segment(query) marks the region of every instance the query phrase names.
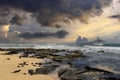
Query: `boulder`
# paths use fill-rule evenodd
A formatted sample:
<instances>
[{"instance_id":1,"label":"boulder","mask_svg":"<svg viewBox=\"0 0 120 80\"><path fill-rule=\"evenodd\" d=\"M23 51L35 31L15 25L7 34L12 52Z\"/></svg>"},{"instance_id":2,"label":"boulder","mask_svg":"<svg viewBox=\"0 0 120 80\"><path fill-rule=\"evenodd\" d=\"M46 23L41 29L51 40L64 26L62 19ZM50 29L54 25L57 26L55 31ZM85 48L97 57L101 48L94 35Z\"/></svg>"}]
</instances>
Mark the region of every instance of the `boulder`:
<instances>
[{"instance_id":1,"label":"boulder","mask_svg":"<svg viewBox=\"0 0 120 80\"><path fill-rule=\"evenodd\" d=\"M64 68L62 70L61 68L58 72L58 75L59 77L63 75L68 69Z\"/></svg>"},{"instance_id":2,"label":"boulder","mask_svg":"<svg viewBox=\"0 0 120 80\"><path fill-rule=\"evenodd\" d=\"M47 65L49 66L45 66L42 68L36 68L35 70L35 74L48 74L53 71L59 66L57 65Z\"/></svg>"},{"instance_id":3,"label":"boulder","mask_svg":"<svg viewBox=\"0 0 120 80\"><path fill-rule=\"evenodd\" d=\"M17 51L11 51L7 53L6 54L6 55L10 55L17 54Z\"/></svg>"},{"instance_id":4,"label":"boulder","mask_svg":"<svg viewBox=\"0 0 120 80\"><path fill-rule=\"evenodd\" d=\"M30 69L28 70L28 74L33 75L34 74L34 70Z\"/></svg>"},{"instance_id":5,"label":"boulder","mask_svg":"<svg viewBox=\"0 0 120 80\"><path fill-rule=\"evenodd\" d=\"M71 69L67 69L69 70L64 71L63 75L61 71L61 74L60 73L59 71L59 76L60 74L62 76L60 76L61 80L76 80L75 77L76 77L75 70Z\"/></svg>"}]
</instances>

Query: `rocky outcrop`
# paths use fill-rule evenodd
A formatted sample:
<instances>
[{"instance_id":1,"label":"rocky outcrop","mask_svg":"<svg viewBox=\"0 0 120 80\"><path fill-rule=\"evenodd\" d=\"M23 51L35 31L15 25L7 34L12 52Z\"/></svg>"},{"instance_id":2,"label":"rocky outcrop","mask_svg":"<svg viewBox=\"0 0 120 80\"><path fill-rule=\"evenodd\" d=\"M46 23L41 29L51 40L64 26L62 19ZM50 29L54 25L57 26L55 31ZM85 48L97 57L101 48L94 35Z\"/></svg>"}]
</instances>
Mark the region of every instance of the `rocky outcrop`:
<instances>
[{"instance_id":1,"label":"rocky outcrop","mask_svg":"<svg viewBox=\"0 0 120 80\"><path fill-rule=\"evenodd\" d=\"M31 69L28 70L28 74L32 75L41 74L48 74L54 71L54 69L55 71L58 66L59 68L59 65L53 65L55 64L51 65L46 65L41 68L36 68L35 70Z\"/></svg>"},{"instance_id":2,"label":"rocky outcrop","mask_svg":"<svg viewBox=\"0 0 120 80\"><path fill-rule=\"evenodd\" d=\"M103 69L88 67L90 66L86 66L83 70L76 68L66 68L68 69L64 68L59 70L58 72L58 76L59 76L61 80L120 80L120 75L118 75L110 71L107 71Z\"/></svg>"}]
</instances>

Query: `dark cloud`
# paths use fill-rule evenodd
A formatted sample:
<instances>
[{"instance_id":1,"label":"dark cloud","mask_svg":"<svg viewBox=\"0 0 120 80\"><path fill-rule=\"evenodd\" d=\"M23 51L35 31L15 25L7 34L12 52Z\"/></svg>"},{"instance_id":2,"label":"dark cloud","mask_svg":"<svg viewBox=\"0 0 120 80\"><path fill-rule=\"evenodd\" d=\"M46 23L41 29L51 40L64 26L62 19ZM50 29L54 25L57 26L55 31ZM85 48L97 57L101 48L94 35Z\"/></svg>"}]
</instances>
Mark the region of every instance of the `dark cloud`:
<instances>
[{"instance_id":1,"label":"dark cloud","mask_svg":"<svg viewBox=\"0 0 120 80\"><path fill-rule=\"evenodd\" d=\"M0 0L0 5L1 7L6 6L9 8L10 7L12 7L25 10L34 14L32 15L37 18L38 22L44 26L54 26L53 24L58 21L62 21L66 20L66 17L68 22L71 18L73 20L77 18L78 19L84 19L80 17L84 15L84 13L85 13L89 11L89 13L93 13L93 10L91 9L95 8L94 13L96 14L100 14L102 10L102 6L109 4L113 0ZM18 24L24 19L14 16L16 17L13 17L12 23L16 23ZM81 21L84 21L88 19L86 19Z\"/></svg>"},{"instance_id":2,"label":"dark cloud","mask_svg":"<svg viewBox=\"0 0 120 80\"><path fill-rule=\"evenodd\" d=\"M120 15L114 15L110 16L110 18L115 18L120 20Z\"/></svg>"},{"instance_id":3,"label":"dark cloud","mask_svg":"<svg viewBox=\"0 0 120 80\"><path fill-rule=\"evenodd\" d=\"M21 33L19 36L26 39L40 38L54 37L55 38L62 38L66 37L69 33L63 30L59 31L58 31L54 33L46 32L41 32L29 33L31 32Z\"/></svg>"},{"instance_id":4,"label":"dark cloud","mask_svg":"<svg viewBox=\"0 0 120 80\"><path fill-rule=\"evenodd\" d=\"M10 23L20 25L23 23L26 18L27 17L23 15L21 16L16 14L16 15L13 16L10 22Z\"/></svg>"},{"instance_id":5,"label":"dark cloud","mask_svg":"<svg viewBox=\"0 0 120 80\"><path fill-rule=\"evenodd\" d=\"M113 0L0 0L0 26L3 25L9 24L11 25L9 31L8 31L10 35L7 36L9 37L7 40L3 38L1 42L3 41L8 42L10 39L12 43L13 42L16 41L16 42L22 38L24 38L23 41L24 43L24 39L28 39L39 38L39 39L44 38L65 38L70 32L69 27L66 28L65 26L69 26L70 23L77 19L78 20L84 23L87 23L89 18L90 17L94 16L98 16L102 13L103 7L108 6L111 2ZM20 34L13 33L15 32L13 31L18 31ZM2 32L0 32L0 34L2 34ZM74 29L74 26L73 27ZM66 30L63 30L64 29ZM59 31L60 30L62 31ZM1 38L1 35L0 36Z\"/></svg>"}]
</instances>

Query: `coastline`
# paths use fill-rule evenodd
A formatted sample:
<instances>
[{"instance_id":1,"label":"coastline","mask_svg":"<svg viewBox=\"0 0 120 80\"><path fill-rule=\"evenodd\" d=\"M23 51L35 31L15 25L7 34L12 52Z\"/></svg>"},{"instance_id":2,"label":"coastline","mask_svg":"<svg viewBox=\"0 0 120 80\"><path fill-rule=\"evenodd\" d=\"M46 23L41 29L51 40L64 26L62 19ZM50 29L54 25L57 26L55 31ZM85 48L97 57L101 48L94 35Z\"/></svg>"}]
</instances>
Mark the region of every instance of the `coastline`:
<instances>
[{"instance_id":1,"label":"coastline","mask_svg":"<svg viewBox=\"0 0 120 80\"><path fill-rule=\"evenodd\" d=\"M116 61L116 56L118 57L118 54L109 54L105 51L103 50L95 52L90 52L91 49L86 50L82 51L80 50L56 49L41 49L25 48L27 49L21 48L23 49L1 49L0 54L0 70L1 68L0 76L1 74L0 79L3 80L8 80L6 79L13 80L19 80L23 79L26 80L30 79L35 80L41 79L39 80L94 80L115 80L115 79L119 80L120 78L119 66L118 68L117 65L119 65L114 63L119 61ZM115 60L110 61L112 55L114 55L113 59L115 59ZM119 69L115 71L115 67Z\"/></svg>"},{"instance_id":2,"label":"coastline","mask_svg":"<svg viewBox=\"0 0 120 80\"><path fill-rule=\"evenodd\" d=\"M31 76L27 74L26 72L27 72L28 69L34 69L37 67L33 67L33 66L29 64L37 62L41 62L41 63L45 61L43 59L29 58L25 58L19 59L18 55L17 54L11 55L4 55L2 54L9 52L7 51L0 51L0 80L32 80L30 79L35 80L39 80L37 79L44 80L54 80L54 76L50 77L49 75L42 75L44 74L39 75L35 75ZM29 65L25 67L19 68L17 66L18 64L24 62L22 61L28 62ZM19 70L17 69L21 69L21 72L18 73L16 74L11 73L15 70ZM6 60L9 58L11 60ZM25 76L23 73L26 73L26 74Z\"/></svg>"}]
</instances>

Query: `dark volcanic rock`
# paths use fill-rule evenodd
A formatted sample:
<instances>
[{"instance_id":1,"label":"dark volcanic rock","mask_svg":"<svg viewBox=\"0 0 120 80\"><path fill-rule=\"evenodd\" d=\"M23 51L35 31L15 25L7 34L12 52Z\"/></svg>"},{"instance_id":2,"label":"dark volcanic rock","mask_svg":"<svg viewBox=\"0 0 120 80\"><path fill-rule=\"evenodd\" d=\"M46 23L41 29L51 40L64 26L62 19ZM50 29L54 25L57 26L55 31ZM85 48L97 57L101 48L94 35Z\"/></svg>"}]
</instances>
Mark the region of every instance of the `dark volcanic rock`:
<instances>
[{"instance_id":1,"label":"dark volcanic rock","mask_svg":"<svg viewBox=\"0 0 120 80\"><path fill-rule=\"evenodd\" d=\"M88 71L95 71L107 73L114 74L113 72L101 69L92 67L87 66L84 68Z\"/></svg>"},{"instance_id":2,"label":"dark volcanic rock","mask_svg":"<svg viewBox=\"0 0 120 80\"><path fill-rule=\"evenodd\" d=\"M21 71L21 69L17 70L16 70L11 73L17 73Z\"/></svg>"},{"instance_id":3,"label":"dark volcanic rock","mask_svg":"<svg viewBox=\"0 0 120 80\"><path fill-rule=\"evenodd\" d=\"M76 77L75 74L75 70L73 69L69 69L65 71L64 72L61 76L60 75L61 80L76 80L75 77ZM60 73L60 72L59 71L59 73Z\"/></svg>"},{"instance_id":4,"label":"dark volcanic rock","mask_svg":"<svg viewBox=\"0 0 120 80\"><path fill-rule=\"evenodd\" d=\"M37 53L36 56L38 58L45 58L46 56L46 55L41 53Z\"/></svg>"},{"instance_id":5,"label":"dark volcanic rock","mask_svg":"<svg viewBox=\"0 0 120 80\"><path fill-rule=\"evenodd\" d=\"M61 80L120 80L119 76L120 78L120 75L116 75L112 72L97 68L89 67L88 66L83 69L73 68L67 68L69 69L64 68L59 70L58 72L58 76L59 76Z\"/></svg>"},{"instance_id":6,"label":"dark volcanic rock","mask_svg":"<svg viewBox=\"0 0 120 80\"><path fill-rule=\"evenodd\" d=\"M82 73L87 72L82 70L82 71L79 69L69 68L67 69L60 69L58 72L58 76L59 76L61 80L87 80L85 75L82 75Z\"/></svg>"},{"instance_id":7,"label":"dark volcanic rock","mask_svg":"<svg viewBox=\"0 0 120 80\"><path fill-rule=\"evenodd\" d=\"M59 77L63 75L68 69L64 68L66 69L61 69L58 71L58 75Z\"/></svg>"},{"instance_id":8,"label":"dark volcanic rock","mask_svg":"<svg viewBox=\"0 0 120 80\"><path fill-rule=\"evenodd\" d=\"M44 68L36 68L34 75L35 74L47 74L46 69Z\"/></svg>"},{"instance_id":9,"label":"dark volcanic rock","mask_svg":"<svg viewBox=\"0 0 120 80\"><path fill-rule=\"evenodd\" d=\"M35 74L47 74L55 70L58 66L59 65L48 65L50 66L45 66L42 68L38 68L35 70Z\"/></svg>"},{"instance_id":10,"label":"dark volcanic rock","mask_svg":"<svg viewBox=\"0 0 120 80\"><path fill-rule=\"evenodd\" d=\"M5 59L8 60L10 60L10 58Z\"/></svg>"},{"instance_id":11,"label":"dark volcanic rock","mask_svg":"<svg viewBox=\"0 0 120 80\"><path fill-rule=\"evenodd\" d=\"M28 70L28 74L33 75L34 74L34 70L30 69Z\"/></svg>"},{"instance_id":12,"label":"dark volcanic rock","mask_svg":"<svg viewBox=\"0 0 120 80\"><path fill-rule=\"evenodd\" d=\"M63 61L63 59L61 59L53 58L52 60L56 62L58 62L62 63Z\"/></svg>"},{"instance_id":13,"label":"dark volcanic rock","mask_svg":"<svg viewBox=\"0 0 120 80\"><path fill-rule=\"evenodd\" d=\"M84 57L86 56L82 55L84 54L78 51L72 51L74 52L70 52L70 54L67 54L66 57L71 58L75 58Z\"/></svg>"},{"instance_id":14,"label":"dark volcanic rock","mask_svg":"<svg viewBox=\"0 0 120 80\"><path fill-rule=\"evenodd\" d=\"M7 53L6 54L6 55L10 55L17 54L17 51L11 51Z\"/></svg>"}]
</instances>

